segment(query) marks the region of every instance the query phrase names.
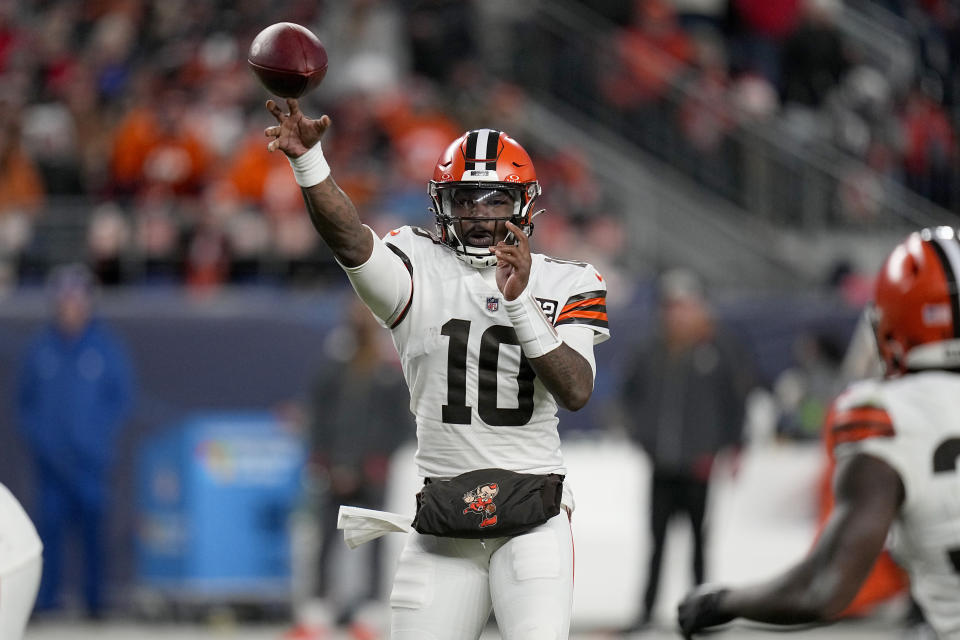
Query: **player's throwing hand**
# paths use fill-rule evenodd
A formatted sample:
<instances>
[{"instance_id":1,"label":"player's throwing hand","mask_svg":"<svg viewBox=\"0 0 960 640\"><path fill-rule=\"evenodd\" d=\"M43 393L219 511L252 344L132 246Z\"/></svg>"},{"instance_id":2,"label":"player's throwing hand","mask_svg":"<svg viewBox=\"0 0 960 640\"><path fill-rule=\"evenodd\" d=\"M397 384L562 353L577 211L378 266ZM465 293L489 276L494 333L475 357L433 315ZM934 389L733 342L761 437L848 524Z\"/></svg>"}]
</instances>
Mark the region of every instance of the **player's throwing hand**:
<instances>
[{"instance_id":1,"label":"player's throwing hand","mask_svg":"<svg viewBox=\"0 0 960 640\"><path fill-rule=\"evenodd\" d=\"M273 152L279 149L288 156L294 158L298 157L314 146L321 138L332 122L326 114L315 120L302 115L297 99L287 98L286 102L289 110L286 114L273 99L266 101L266 108L276 119L279 124L265 129L265 136L271 139L267 147L269 151Z\"/></svg>"}]
</instances>

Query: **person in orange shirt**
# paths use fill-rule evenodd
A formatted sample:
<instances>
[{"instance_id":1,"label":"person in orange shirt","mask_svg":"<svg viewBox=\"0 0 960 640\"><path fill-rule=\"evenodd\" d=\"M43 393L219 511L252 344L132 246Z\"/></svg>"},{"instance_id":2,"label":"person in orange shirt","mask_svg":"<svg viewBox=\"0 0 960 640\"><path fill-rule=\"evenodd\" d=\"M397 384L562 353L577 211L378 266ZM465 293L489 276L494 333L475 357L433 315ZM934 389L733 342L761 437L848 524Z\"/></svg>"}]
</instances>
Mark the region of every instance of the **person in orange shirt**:
<instances>
[{"instance_id":1,"label":"person in orange shirt","mask_svg":"<svg viewBox=\"0 0 960 640\"><path fill-rule=\"evenodd\" d=\"M118 127L114 137L111 171L115 189L123 193L137 193L146 185L160 184L168 187L176 194L196 194L202 187L209 167L211 154L203 142L190 132L186 126L185 99L180 93L172 90L162 93L154 102L132 109Z\"/></svg>"},{"instance_id":2,"label":"person in orange shirt","mask_svg":"<svg viewBox=\"0 0 960 640\"><path fill-rule=\"evenodd\" d=\"M21 146L21 131L19 117L8 117L0 126L0 216L10 211L18 211L30 214L36 213L41 207L44 201L45 191L42 179L33 161Z\"/></svg>"},{"instance_id":3,"label":"person in orange shirt","mask_svg":"<svg viewBox=\"0 0 960 640\"><path fill-rule=\"evenodd\" d=\"M33 220L43 205L45 198L45 188L37 167L21 145L19 116L8 114L0 123L0 262L17 256L29 241Z\"/></svg>"},{"instance_id":4,"label":"person in orange shirt","mask_svg":"<svg viewBox=\"0 0 960 640\"><path fill-rule=\"evenodd\" d=\"M236 188L238 197L250 203L260 204L264 196L264 190L267 179L273 172L282 170L286 176L289 164L282 157L263 153L262 142L263 134L259 131L251 133L238 145L238 149L225 172L225 178Z\"/></svg>"},{"instance_id":5,"label":"person in orange shirt","mask_svg":"<svg viewBox=\"0 0 960 640\"><path fill-rule=\"evenodd\" d=\"M602 86L605 96L610 103L621 110L629 110L652 105L662 98L679 75L694 59L695 49L690 36L681 28L671 5L663 0L637 0L634 4L634 17L631 25L615 35L613 44L617 61L608 76L603 79Z\"/></svg>"}]
</instances>

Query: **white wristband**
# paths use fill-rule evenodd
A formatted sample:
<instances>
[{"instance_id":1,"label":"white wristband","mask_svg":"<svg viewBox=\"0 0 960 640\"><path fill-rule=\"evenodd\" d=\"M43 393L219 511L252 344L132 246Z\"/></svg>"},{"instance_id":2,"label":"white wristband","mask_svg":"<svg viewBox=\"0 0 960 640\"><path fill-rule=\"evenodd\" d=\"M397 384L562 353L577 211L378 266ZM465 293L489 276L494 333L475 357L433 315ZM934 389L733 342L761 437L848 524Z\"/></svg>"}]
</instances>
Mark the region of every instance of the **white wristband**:
<instances>
[{"instance_id":1,"label":"white wristband","mask_svg":"<svg viewBox=\"0 0 960 640\"><path fill-rule=\"evenodd\" d=\"M310 187L318 184L326 179L330 173L330 168L323 154L320 142L319 141L298 158L288 158L293 170L296 181L302 188Z\"/></svg>"},{"instance_id":2,"label":"white wristband","mask_svg":"<svg viewBox=\"0 0 960 640\"><path fill-rule=\"evenodd\" d=\"M527 292L523 292L517 299L503 302L507 313L513 325L523 352L527 358L538 358L559 347L563 343L554 327L544 315L540 305L534 297Z\"/></svg>"}]
</instances>

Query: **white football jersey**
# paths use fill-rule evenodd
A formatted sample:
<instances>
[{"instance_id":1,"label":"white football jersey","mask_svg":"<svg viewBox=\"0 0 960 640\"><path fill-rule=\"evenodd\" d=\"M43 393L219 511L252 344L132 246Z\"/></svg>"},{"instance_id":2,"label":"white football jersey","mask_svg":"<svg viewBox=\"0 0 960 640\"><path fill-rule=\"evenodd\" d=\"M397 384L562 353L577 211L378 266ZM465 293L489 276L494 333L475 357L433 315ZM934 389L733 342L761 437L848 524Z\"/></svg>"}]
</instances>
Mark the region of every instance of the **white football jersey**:
<instances>
[{"instance_id":1,"label":"white football jersey","mask_svg":"<svg viewBox=\"0 0 960 640\"><path fill-rule=\"evenodd\" d=\"M537 378L522 352L493 275L496 268L478 269L467 265L424 230L408 226L389 232L383 240L403 261L412 276L412 293L408 305L388 320L411 395L411 410L416 417L418 445L416 461L423 477L446 478L475 469L495 467L526 473L565 473L560 447L556 401ZM528 289L539 302L544 314L555 326L577 323L594 331L594 345L609 337L605 301L606 283L590 264L552 258L534 253Z\"/></svg>"},{"instance_id":2,"label":"white football jersey","mask_svg":"<svg viewBox=\"0 0 960 640\"><path fill-rule=\"evenodd\" d=\"M837 413L845 411L860 418L838 422L834 434L837 438L836 457L865 453L884 460L900 474L905 490L905 499L893 531L891 553L910 574L912 592L941 638L960 638L960 467L960 375L939 371L926 371L891 380L859 382L837 400Z\"/></svg>"},{"instance_id":3,"label":"white football jersey","mask_svg":"<svg viewBox=\"0 0 960 640\"><path fill-rule=\"evenodd\" d=\"M40 556L42 549L42 543L33 524L25 511L18 501L5 485L0 482L0 581L7 575L12 573L31 560Z\"/></svg>"}]
</instances>

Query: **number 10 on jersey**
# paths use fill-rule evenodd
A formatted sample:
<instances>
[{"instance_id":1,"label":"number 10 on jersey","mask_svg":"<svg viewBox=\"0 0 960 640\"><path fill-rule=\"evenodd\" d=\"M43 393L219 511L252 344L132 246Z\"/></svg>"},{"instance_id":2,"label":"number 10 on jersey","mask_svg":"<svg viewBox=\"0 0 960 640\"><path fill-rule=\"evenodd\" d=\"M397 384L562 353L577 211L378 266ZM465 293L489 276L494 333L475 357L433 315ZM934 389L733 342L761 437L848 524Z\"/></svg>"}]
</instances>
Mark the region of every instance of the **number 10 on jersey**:
<instances>
[{"instance_id":1,"label":"number 10 on jersey","mask_svg":"<svg viewBox=\"0 0 960 640\"><path fill-rule=\"evenodd\" d=\"M513 327L503 325L492 325L485 329L481 337L478 366L477 412L482 421L492 426L520 426L528 423L534 412L534 371L522 353L517 377L518 389L518 402L516 408L501 408L497 406L497 374L500 345L520 345ZM449 338L447 364L447 404L442 406L442 421L449 424L471 424L471 407L466 404L468 342L471 326L470 320L451 319L442 326L441 334Z\"/></svg>"}]
</instances>

